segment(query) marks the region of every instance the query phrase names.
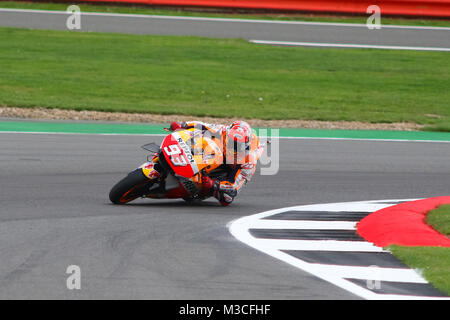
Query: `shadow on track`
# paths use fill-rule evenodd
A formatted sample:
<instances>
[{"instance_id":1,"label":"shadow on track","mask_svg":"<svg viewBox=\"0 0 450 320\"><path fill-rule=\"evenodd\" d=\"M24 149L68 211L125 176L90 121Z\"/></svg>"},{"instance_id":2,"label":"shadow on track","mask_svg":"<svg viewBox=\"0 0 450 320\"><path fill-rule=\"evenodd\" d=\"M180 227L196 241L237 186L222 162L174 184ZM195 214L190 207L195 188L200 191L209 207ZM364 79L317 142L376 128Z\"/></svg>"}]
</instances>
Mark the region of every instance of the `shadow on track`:
<instances>
[{"instance_id":1,"label":"shadow on track","mask_svg":"<svg viewBox=\"0 0 450 320\"><path fill-rule=\"evenodd\" d=\"M189 207L187 208L196 207L215 207L219 208L223 207L217 202L209 201L196 201L188 202L184 201L162 202L151 201L147 202L143 202L129 203L121 205L115 205L111 203L107 204L122 207L162 207L166 208L171 207L176 208Z\"/></svg>"}]
</instances>

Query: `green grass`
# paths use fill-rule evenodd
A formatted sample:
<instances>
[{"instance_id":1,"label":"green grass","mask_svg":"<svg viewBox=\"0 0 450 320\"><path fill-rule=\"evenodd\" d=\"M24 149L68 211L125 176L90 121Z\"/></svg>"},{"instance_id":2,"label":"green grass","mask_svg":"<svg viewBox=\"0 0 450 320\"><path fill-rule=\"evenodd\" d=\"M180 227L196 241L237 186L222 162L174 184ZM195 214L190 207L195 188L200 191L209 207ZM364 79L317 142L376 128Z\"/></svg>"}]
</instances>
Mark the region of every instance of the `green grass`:
<instances>
[{"instance_id":1,"label":"green grass","mask_svg":"<svg viewBox=\"0 0 450 320\"><path fill-rule=\"evenodd\" d=\"M396 256L406 264L411 267L419 270L424 278L432 284L436 288L450 296L450 248L436 247L407 247L394 245L389 247L389 250Z\"/></svg>"},{"instance_id":2,"label":"green grass","mask_svg":"<svg viewBox=\"0 0 450 320\"><path fill-rule=\"evenodd\" d=\"M437 123L430 126L426 126L423 130L428 131L435 131L446 132L450 132L450 122L448 119L441 122L437 122Z\"/></svg>"},{"instance_id":3,"label":"green grass","mask_svg":"<svg viewBox=\"0 0 450 320\"><path fill-rule=\"evenodd\" d=\"M441 52L416 52L412 51L359 49L331 49L263 46L236 39L215 39L192 37L146 36L138 35L108 34L0 28L0 104L12 106L29 107L37 106L66 109L159 113L168 114L189 114L199 116L239 116L245 118L281 119L354 120L369 122L413 122L430 125L448 123L450 118L450 54Z\"/></svg>"},{"instance_id":4,"label":"green grass","mask_svg":"<svg viewBox=\"0 0 450 320\"><path fill-rule=\"evenodd\" d=\"M450 235L450 205L443 205L431 211L427 214L426 222L430 225L435 229L441 233L446 235Z\"/></svg>"},{"instance_id":5,"label":"green grass","mask_svg":"<svg viewBox=\"0 0 450 320\"><path fill-rule=\"evenodd\" d=\"M438 289L447 294L450 295L450 248L442 247L407 247L394 245L389 247L392 253L410 267L420 270L425 278ZM450 235L450 205L443 205L431 211L427 214L426 222L433 227L433 228L446 235Z\"/></svg>"},{"instance_id":6,"label":"green grass","mask_svg":"<svg viewBox=\"0 0 450 320\"><path fill-rule=\"evenodd\" d=\"M161 15L186 16L218 17L231 18L260 19L299 21L330 22L351 23L365 23L369 15L365 16L326 15L322 14L307 14L291 13L293 14L269 13L265 14L261 13L229 13L223 12L217 13L200 9L195 10L191 7L189 10L180 8L158 8L142 5L128 5L124 6L107 4L84 4L79 4L81 10L87 12L98 12L121 13ZM51 10L65 10L69 4L76 4L76 2L56 3L50 3L41 2L37 3L22 1L0 1L0 8L17 8L28 9ZM442 19L427 19L388 17L382 17L381 24L405 25L450 27L450 21Z\"/></svg>"}]
</instances>

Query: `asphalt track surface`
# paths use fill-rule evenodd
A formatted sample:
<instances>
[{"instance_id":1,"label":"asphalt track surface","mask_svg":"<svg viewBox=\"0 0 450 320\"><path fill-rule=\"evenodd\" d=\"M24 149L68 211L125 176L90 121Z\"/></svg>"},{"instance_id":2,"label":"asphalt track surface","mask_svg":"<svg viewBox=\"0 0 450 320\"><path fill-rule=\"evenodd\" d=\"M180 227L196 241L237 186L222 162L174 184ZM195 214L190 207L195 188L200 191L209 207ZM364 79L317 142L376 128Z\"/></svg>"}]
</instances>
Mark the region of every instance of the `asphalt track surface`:
<instances>
[{"instance_id":1,"label":"asphalt track surface","mask_svg":"<svg viewBox=\"0 0 450 320\"><path fill-rule=\"evenodd\" d=\"M110 32L140 34L198 36L220 38L241 38L249 40L280 41L320 44L391 46L414 48L443 48L450 51L450 28L407 27L382 25L381 29L369 30L366 25L329 23L291 22L232 19L157 16L139 15L114 14L82 13L81 18L81 31ZM58 11L39 11L7 9L0 9L0 26L19 27L43 29L67 30L66 21L69 16L66 12Z\"/></svg>"},{"instance_id":2,"label":"asphalt track surface","mask_svg":"<svg viewBox=\"0 0 450 320\"><path fill-rule=\"evenodd\" d=\"M108 193L111 187L128 172L146 160L146 153L138 147L151 141L159 142L161 137L0 133L0 146L0 299L317 299L358 299L358 297L310 274L261 253L236 240L229 232L226 224L238 218L277 208L306 204L387 199L419 198L446 195L450 189L450 149L446 143L322 140L281 140L281 161L278 175L261 177L258 170L253 180L229 208L220 207L214 199L188 206L181 200L139 200L123 207L109 204ZM331 24L309 24L231 21L225 20L154 17L82 15L82 31L115 32L141 34L186 35L278 41L295 41L325 43L350 43L445 48L450 48L449 29L391 28L370 31L364 26L338 26ZM67 13L16 12L0 10L0 26L66 30ZM66 286L68 265L78 265L81 269L81 290L68 290Z\"/></svg>"},{"instance_id":3,"label":"asphalt track surface","mask_svg":"<svg viewBox=\"0 0 450 320\"><path fill-rule=\"evenodd\" d=\"M182 200L140 200L124 206L110 205L108 198L109 188L127 173L145 161L147 153L138 147L151 141L159 142L162 137L0 133L0 140L0 299L7 299L300 299L358 299L358 297L300 270L257 251L236 240L226 227L229 222L241 217L281 207L308 204L367 200L417 198L446 195L450 189L450 148L444 143L282 139L280 143L281 160L278 175L261 177L258 170L250 183L230 207L222 208L213 200L187 206ZM81 290L68 290L66 286L66 267L77 264L81 269Z\"/></svg>"}]
</instances>

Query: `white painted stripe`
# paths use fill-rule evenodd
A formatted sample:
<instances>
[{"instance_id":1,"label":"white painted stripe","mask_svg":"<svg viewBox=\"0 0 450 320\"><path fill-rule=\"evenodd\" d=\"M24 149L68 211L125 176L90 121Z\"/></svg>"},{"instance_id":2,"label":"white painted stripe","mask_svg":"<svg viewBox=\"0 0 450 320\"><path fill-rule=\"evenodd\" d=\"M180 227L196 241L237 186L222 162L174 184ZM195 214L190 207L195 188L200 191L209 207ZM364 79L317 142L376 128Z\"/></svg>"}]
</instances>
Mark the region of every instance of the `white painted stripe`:
<instances>
[{"instance_id":1,"label":"white painted stripe","mask_svg":"<svg viewBox=\"0 0 450 320\"><path fill-rule=\"evenodd\" d=\"M386 252L382 248L374 246L373 244L363 241L347 241L325 240L290 240L268 239L259 239L254 237L251 241L255 247L267 249L288 250L320 251L331 251L350 252L354 251L361 252Z\"/></svg>"},{"instance_id":2,"label":"white painted stripe","mask_svg":"<svg viewBox=\"0 0 450 320\"><path fill-rule=\"evenodd\" d=\"M378 142L410 142L433 143L450 143L450 140L419 140L397 139L389 139L351 138L344 138L322 137L302 137L282 136L278 139L291 140L325 140L358 141L362 141L369 142L367 141ZM153 136L164 137L168 134L155 134L133 133L82 133L60 132L46 132L24 131L1 131L0 129L0 133L10 134L14 133L23 134L43 134L76 135L93 135L116 136ZM261 139L265 137L259 137Z\"/></svg>"},{"instance_id":3,"label":"white painted stripe","mask_svg":"<svg viewBox=\"0 0 450 320\"><path fill-rule=\"evenodd\" d=\"M352 279L373 280L408 283L420 283L424 284L428 282L412 269L394 268L372 267L345 266L337 265L330 265L314 264L318 271L334 275L338 277Z\"/></svg>"},{"instance_id":4,"label":"white painted stripe","mask_svg":"<svg viewBox=\"0 0 450 320\"><path fill-rule=\"evenodd\" d=\"M331 140L354 141L363 141L386 142L425 142L430 143L428 142L441 143L450 143L450 140L433 140L421 139L423 140L418 139L412 140L414 139L382 139L374 138L375 139L368 138L350 138L328 137L305 137L285 136L280 136L279 139L305 140ZM268 138L273 138L271 137L264 137L260 136L259 138L261 139Z\"/></svg>"},{"instance_id":5,"label":"white painted stripe","mask_svg":"<svg viewBox=\"0 0 450 320\"><path fill-rule=\"evenodd\" d=\"M249 40L249 42L257 44L277 45L296 46L318 47L347 48L353 48L376 49L401 50L427 51L435 51L450 52L450 48L432 47L421 47L401 46L379 45L355 44L326 43L304 42L282 41L258 40Z\"/></svg>"},{"instance_id":6,"label":"white painted stripe","mask_svg":"<svg viewBox=\"0 0 450 320\"><path fill-rule=\"evenodd\" d=\"M46 135L50 134L63 135L92 135L113 136L153 136L164 137L168 135L169 134L145 134L139 133L135 134L129 133L87 133L65 132L43 132L23 131L0 131L0 134L16 134L14 133L23 134L31 134Z\"/></svg>"},{"instance_id":7,"label":"white painted stripe","mask_svg":"<svg viewBox=\"0 0 450 320\"><path fill-rule=\"evenodd\" d=\"M293 25L329 26L338 27L367 28L367 24L353 23L325 22L299 21L277 20L253 19L227 18L201 17L185 16L152 15L142 14L107 13L94 12L81 12L82 15L91 16L98 16L121 17L133 18L156 19L179 20L204 21L207 22L225 22L234 23L238 22L243 23ZM407 29L430 30L437 30L450 31L450 27L424 26L392 25L383 24L380 27L390 29ZM70 14L65 11L49 10L1 8L0 7L0 12L34 13L51 14Z\"/></svg>"},{"instance_id":8,"label":"white painted stripe","mask_svg":"<svg viewBox=\"0 0 450 320\"><path fill-rule=\"evenodd\" d=\"M358 202L338 203L327 203L319 205L306 205L294 206L278 209L267 211L259 214L246 217L242 218L244 219L246 218L254 220L280 213L288 211L317 211L342 212L350 214L354 213L365 212L369 213L375 211L391 206L391 204L381 203L384 201L365 201L361 202L357 201ZM386 200L383 202L398 202L403 200Z\"/></svg>"},{"instance_id":9,"label":"white painted stripe","mask_svg":"<svg viewBox=\"0 0 450 320\"><path fill-rule=\"evenodd\" d=\"M378 294L368 289L353 283L345 279L329 273L322 269L317 268L317 264L308 263L283 252L278 250L263 250L255 248L271 256L312 274L339 287L365 299L376 300L428 300L449 300L449 298L431 297L404 295L382 294ZM366 279L369 280L377 280L375 279Z\"/></svg>"},{"instance_id":10,"label":"white painted stripe","mask_svg":"<svg viewBox=\"0 0 450 320\"><path fill-rule=\"evenodd\" d=\"M356 241L345 241L323 240L316 241L302 240L259 239L252 236L249 232L249 228L262 227L266 228L268 223L275 222L274 227L287 227L291 221L297 227L307 226L318 227L317 221L299 221L261 220L266 217L282 212L295 210L304 211L325 211L338 212L343 211L347 213L351 211L358 212L370 212L394 205L382 202L398 202L418 200L418 199L375 200L356 202L323 204L319 205L297 206L272 210L241 218L228 224L229 229L232 235L244 243L262 252L312 274L318 277L365 299L417 299L450 300L447 298L384 294L379 294L352 282L346 279L377 280L410 283L428 283L421 275L410 269L398 268L380 268L309 263L280 250L303 250L348 252L389 252L368 242ZM343 222L342 227L352 227L350 223ZM334 225L327 222L324 226L332 227ZM348 210L342 210L345 205Z\"/></svg>"},{"instance_id":11,"label":"white painted stripe","mask_svg":"<svg viewBox=\"0 0 450 320\"><path fill-rule=\"evenodd\" d=\"M319 221L297 220L257 220L253 222L247 227L254 229L298 229L321 230L355 230L356 222L346 221Z\"/></svg>"},{"instance_id":12,"label":"white painted stripe","mask_svg":"<svg viewBox=\"0 0 450 320\"><path fill-rule=\"evenodd\" d=\"M296 258L279 250L275 250L256 248L256 249L273 257L289 264L295 267L310 273L315 276L352 293L366 299L373 299L377 296L368 290L361 287L349 281L339 277L327 273L321 272L317 269L315 265Z\"/></svg>"},{"instance_id":13,"label":"white painted stripe","mask_svg":"<svg viewBox=\"0 0 450 320\"><path fill-rule=\"evenodd\" d=\"M400 295L382 294L378 294L372 299L375 300L444 300L448 301L449 299L450 298L442 297L434 297L407 295Z\"/></svg>"}]
</instances>

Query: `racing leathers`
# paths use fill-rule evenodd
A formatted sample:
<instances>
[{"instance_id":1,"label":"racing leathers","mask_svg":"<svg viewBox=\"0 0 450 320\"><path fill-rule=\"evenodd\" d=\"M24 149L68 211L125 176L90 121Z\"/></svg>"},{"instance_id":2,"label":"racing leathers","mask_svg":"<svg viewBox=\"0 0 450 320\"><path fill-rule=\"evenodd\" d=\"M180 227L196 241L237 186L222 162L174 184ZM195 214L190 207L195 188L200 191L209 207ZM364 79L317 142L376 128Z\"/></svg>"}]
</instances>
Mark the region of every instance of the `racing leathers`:
<instances>
[{"instance_id":1,"label":"racing leathers","mask_svg":"<svg viewBox=\"0 0 450 320\"><path fill-rule=\"evenodd\" d=\"M250 126L244 122L238 122L248 126L249 132L249 138L248 147L241 161L230 161L229 157L224 157L223 163L219 168L226 173L221 178L213 179L208 177L204 177L203 185L209 185L208 195L214 196L223 206L227 206L231 204L236 196L251 179L255 172L255 169L258 158L262 155L263 149L256 134L252 132ZM180 129L187 129L194 128L202 130L203 134L212 136L221 141L218 144L221 148L224 155L227 154L227 147L225 142L227 135L230 131L231 126L216 124L211 124L198 121L190 121L188 122L173 122L169 128L173 131Z\"/></svg>"}]
</instances>

